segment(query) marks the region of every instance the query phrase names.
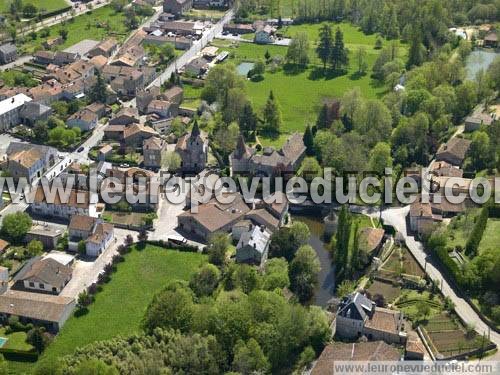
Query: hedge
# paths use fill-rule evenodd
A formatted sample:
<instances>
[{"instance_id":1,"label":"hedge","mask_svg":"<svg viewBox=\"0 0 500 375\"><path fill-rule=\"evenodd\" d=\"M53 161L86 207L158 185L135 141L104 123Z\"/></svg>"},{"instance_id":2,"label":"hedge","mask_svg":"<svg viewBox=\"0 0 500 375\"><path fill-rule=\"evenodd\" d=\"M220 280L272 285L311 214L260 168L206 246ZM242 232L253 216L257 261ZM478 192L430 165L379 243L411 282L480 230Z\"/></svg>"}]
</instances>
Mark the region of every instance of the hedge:
<instances>
[{"instance_id":1,"label":"hedge","mask_svg":"<svg viewBox=\"0 0 500 375\"><path fill-rule=\"evenodd\" d=\"M481 212L477 219L471 234L466 243L465 251L468 256L475 256L477 253L479 245L482 239L483 234L486 228L487 223L489 215L489 206L484 206L481 210Z\"/></svg>"}]
</instances>

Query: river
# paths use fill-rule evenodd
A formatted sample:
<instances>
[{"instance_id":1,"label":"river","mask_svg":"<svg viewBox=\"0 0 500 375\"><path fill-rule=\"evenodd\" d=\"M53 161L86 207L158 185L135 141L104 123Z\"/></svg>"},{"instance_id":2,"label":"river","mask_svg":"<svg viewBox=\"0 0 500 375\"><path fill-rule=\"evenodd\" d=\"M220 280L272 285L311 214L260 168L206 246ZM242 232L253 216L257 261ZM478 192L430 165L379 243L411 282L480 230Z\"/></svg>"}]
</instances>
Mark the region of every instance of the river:
<instances>
[{"instance_id":1,"label":"river","mask_svg":"<svg viewBox=\"0 0 500 375\"><path fill-rule=\"evenodd\" d=\"M327 306L327 303L333 296L335 285L335 277L334 268L331 261L330 255L323 240L324 224L321 218L310 216L301 216L295 215L292 219L304 222L309 227L311 234L309 241L309 245L315 250L321 265L321 269L318 278L319 282L313 298L313 304L323 307Z\"/></svg>"}]
</instances>

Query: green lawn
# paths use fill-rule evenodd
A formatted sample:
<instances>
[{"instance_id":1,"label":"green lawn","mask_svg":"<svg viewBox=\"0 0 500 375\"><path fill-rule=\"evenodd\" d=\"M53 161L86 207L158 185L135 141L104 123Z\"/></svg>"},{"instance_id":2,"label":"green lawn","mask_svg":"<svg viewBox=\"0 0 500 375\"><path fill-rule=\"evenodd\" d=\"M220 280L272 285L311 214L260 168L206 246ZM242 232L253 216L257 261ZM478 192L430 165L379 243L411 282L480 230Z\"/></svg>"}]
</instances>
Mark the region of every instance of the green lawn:
<instances>
[{"instance_id":1,"label":"green lawn","mask_svg":"<svg viewBox=\"0 0 500 375\"><path fill-rule=\"evenodd\" d=\"M281 106L283 122L282 134L279 139L260 139L261 143L277 147L281 146L288 135L296 131L303 132L306 124L311 124L315 123L317 115L324 99L341 98L345 92L357 85L366 98L375 98L380 97L386 92L386 88L370 77L372 67L380 51L373 48L377 37L373 35L365 35L354 26L347 23L331 24L341 28L344 33L344 41L350 52L350 65L346 75L324 77L322 66L315 53L315 45L318 38L319 24L305 24L291 26L281 29L285 36L293 36L299 31L308 33L311 46L310 53L311 64L307 69L297 72L291 72L281 69L273 73L267 70L262 81L257 82L247 81L247 93L255 108L259 113L265 104L270 90L274 92ZM267 50L272 57L278 55L285 57L288 48L274 45L259 45L244 42L237 44L224 40L216 40L212 44L232 53L228 60L237 66L243 61L256 61L263 58ZM364 46L367 53L366 60L369 68L367 74L361 77L356 74L355 52L360 46ZM400 55L406 55L406 47L400 46Z\"/></svg>"},{"instance_id":2,"label":"green lawn","mask_svg":"<svg viewBox=\"0 0 500 375\"><path fill-rule=\"evenodd\" d=\"M42 48L42 43L49 38L59 37L58 31L65 26L68 32L67 40L61 45L57 46L57 49L61 50L66 48L85 39L101 40L109 36L113 36L118 39L124 39L128 33L125 23L125 17L123 13L116 13L111 6L104 6L83 15L76 17L69 21L63 26L62 24L49 27L50 34L48 38L40 37L40 31L35 41L28 38L26 43L22 47L24 51L30 53Z\"/></svg>"},{"instance_id":3,"label":"green lawn","mask_svg":"<svg viewBox=\"0 0 500 375\"><path fill-rule=\"evenodd\" d=\"M489 218L479 246L479 253L494 251L498 252L499 248L500 238L500 219Z\"/></svg>"},{"instance_id":4,"label":"green lawn","mask_svg":"<svg viewBox=\"0 0 500 375\"><path fill-rule=\"evenodd\" d=\"M118 264L116 272L112 274L111 281L103 286L103 290L97 294L95 302L89 306L89 313L80 317L71 316L59 334L43 354L40 360L49 361L71 353L77 348L95 341L109 339L118 335L123 335L127 336L140 331L140 323L146 308L156 292L160 290L171 280L188 280L190 276L205 260L205 256L197 253L184 253L152 246L147 246L143 251L134 250L127 254L123 263ZM13 363L15 370L29 371L28 364Z\"/></svg>"},{"instance_id":5,"label":"green lawn","mask_svg":"<svg viewBox=\"0 0 500 375\"><path fill-rule=\"evenodd\" d=\"M13 332L9 334L5 334L5 328L1 326L0 331L0 336L9 339L1 348L8 349L13 349L23 351L30 351L34 349L32 345L26 342L27 335L26 332L21 331L19 332Z\"/></svg>"},{"instance_id":6,"label":"green lawn","mask_svg":"<svg viewBox=\"0 0 500 375\"><path fill-rule=\"evenodd\" d=\"M36 6L38 10L44 10L48 12L64 8L70 6L65 0L23 0L23 5L32 4ZM0 13L5 13L9 11L10 5L13 2L10 0L2 0L0 3Z\"/></svg>"}]
</instances>

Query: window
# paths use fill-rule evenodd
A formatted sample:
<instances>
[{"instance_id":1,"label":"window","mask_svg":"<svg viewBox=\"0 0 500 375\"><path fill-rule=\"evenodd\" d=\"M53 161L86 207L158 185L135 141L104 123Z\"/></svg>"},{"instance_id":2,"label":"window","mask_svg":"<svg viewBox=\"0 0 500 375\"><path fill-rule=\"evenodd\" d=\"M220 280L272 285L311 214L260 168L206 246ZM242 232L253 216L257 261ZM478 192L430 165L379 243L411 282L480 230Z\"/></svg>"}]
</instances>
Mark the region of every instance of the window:
<instances>
[{"instance_id":1,"label":"window","mask_svg":"<svg viewBox=\"0 0 500 375\"><path fill-rule=\"evenodd\" d=\"M40 289L44 289L45 287L43 283L39 283L39 287Z\"/></svg>"},{"instance_id":2,"label":"window","mask_svg":"<svg viewBox=\"0 0 500 375\"><path fill-rule=\"evenodd\" d=\"M33 288L35 287L35 286L34 282L29 282L29 286Z\"/></svg>"},{"instance_id":3,"label":"window","mask_svg":"<svg viewBox=\"0 0 500 375\"><path fill-rule=\"evenodd\" d=\"M57 288L56 287L52 287L52 290L53 292L57 292Z\"/></svg>"}]
</instances>

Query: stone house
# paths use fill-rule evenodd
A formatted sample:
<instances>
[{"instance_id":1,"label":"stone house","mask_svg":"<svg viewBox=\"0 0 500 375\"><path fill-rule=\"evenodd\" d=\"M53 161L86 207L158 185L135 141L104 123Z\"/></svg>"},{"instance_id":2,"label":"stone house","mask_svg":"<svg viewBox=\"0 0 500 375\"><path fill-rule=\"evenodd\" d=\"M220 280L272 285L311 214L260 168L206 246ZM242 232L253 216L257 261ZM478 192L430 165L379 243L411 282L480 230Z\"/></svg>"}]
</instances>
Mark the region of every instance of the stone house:
<instances>
[{"instance_id":1,"label":"stone house","mask_svg":"<svg viewBox=\"0 0 500 375\"><path fill-rule=\"evenodd\" d=\"M48 294L26 292L11 289L0 295L0 319L3 323L7 323L10 316L17 316L22 323L32 323L45 327L51 332L58 332L71 315L76 305L75 298L56 296Z\"/></svg>"},{"instance_id":2,"label":"stone house","mask_svg":"<svg viewBox=\"0 0 500 375\"><path fill-rule=\"evenodd\" d=\"M93 197L89 191L81 191L71 190L68 197L61 197L61 194L56 194L53 200L47 202L42 186L38 186L31 208L32 213L46 217L54 217L69 220L74 215L85 215L94 217L98 217L100 214L97 209L96 201L97 201L96 197Z\"/></svg>"},{"instance_id":3,"label":"stone house","mask_svg":"<svg viewBox=\"0 0 500 375\"><path fill-rule=\"evenodd\" d=\"M102 41L96 46L87 53L88 57L92 58L96 56L104 56L108 58L110 58L118 49L118 43L116 39L112 38L109 38Z\"/></svg>"},{"instance_id":4,"label":"stone house","mask_svg":"<svg viewBox=\"0 0 500 375\"><path fill-rule=\"evenodd\" d=\"M30 126L34 126L36 122L41 121L46 121L52 113L52 108L41 103L32 101L30 102L26 102L23 106L20 111L19 116L23 124Z\"/></svg>"},{"instance_id":5,"label":"stone house","mask_svg":"<svg viewBox=\"0 0 500 375\"><path fill-rule=\"evenodd\" d=\"M13 62L17 59L17 49L15 45L11 43L9 43L0 46L0 64L7 64Z\"/></svg>"},{"instance_id":6,"label":"stone house","mask_svg":"<svg viewBox=\"0 0 500 375\"><path fill-rule=\"evenodd\" d=\"M257 150L246 145L243 137L240 137L235 151L230 156L230 161L231 175L242 174L248 174L256 176L263 176L272 177L284 174L292 174L297 170L305 156L306 148L303 142L302 135L295 133L289 137L282 149L277 151L270 147L266 147L260 155Z\"/></svg>"},{"instance_id":7,"label":"stone house","mask_svg":"<svg viewBox=\"0 0 500 375\"><path fill-rule=\"evenodd\" d=\"M162 100L154 99L149 104L147 107L146 114L155 114L162 118L169 118L177 116L178 112L178 106L166 100Z\"/></svg>"},{"instance_id":8,"label":"stone house","mask_svg":"<svg viewBox=\"0 0 500 375\"><path fill-rule=\"evenodd\" d=\"M247 263L259 265L263 265L267 259L269 246L271 237L271 234L265 227L253 226L249 231L242 233L238 242L236 249L236 261L239 263Z\"/></svg>"},{"instance_id":9,"label":"stone house","mask_svg":"<svg viewBox=\"0 0 500 375\"><path fill-rule=\"evenodd\" d=\"M208 139L205 134L202 134L196 121L191 132L180 137L176 145L175 150L181 157L181 171L185 173L198 173L205 169L208 159Z\"/></svg>"},{"instance_id":10,"label":"stone house","mask_svg":"<svg viewBox=\"0 0 500 375\"><path fill-rule=\"evenodd\" d=\"M401 312L377 307L375 303L359 292L355 292L343 298L339 306L335 319L334 328L334 332L338 337L346 339L357 339L364 335L370 341L375 341L380 340L390 344L402 344L406 342L406 335L403 324L403 316Z\"/></svg>"},{"instance_id":11,"label":"stone house","mask_svg":"<svg viewBox=\"0 0 500 375\"><path fill-rule=\"evenodd\" d=\"M163 10L164 12L172 14L176 16L179 16L187 12L191 9L193 5L193 1L191 0L164 0L163 5Z\"/></svg>"},{"instance_id":12,"label":"stone house","mask_svg":"<svg viewBox=\"0 0 500 375\"><path fill-rule=\"evenodd\" d=\"M274 43L274 34L276 30L272 26L268 25L259 25L256 30L254 40L255 43L260 44L269 44Z\"/></svg>"},{"instance_id":13,"label":"stone house","mask_svg":"<svg viewBox=\"0 0 500 375\"><path fill-rule=\"evenodd\" d=\"M16 275L13 280L16 287L37 292L41 292L55 294L59 294L67 283L71 280L72 275L72 271L71 267L62 264L51 258L44 258L36 257L29 260L26 264Z\"/></svg>"},{"instance_id":14,"label":"stone house","mask_svg":"<svg viewBox=\"0 0 500 375\"><path fill-rule=\"evenodd\" d=\"M5 131L12 127L17 126L20 122L20 114L21 110L25 103L32 101L33 99L22 93L16 95L5 99L0 102L0 130Z\"/></svg>"},{"instance_id":15,"label":"stone house","mask_svg":"<svg viewBox=\"0 0 500 375\"><path fill-rule=\"evenodd\" d=\"M144 141L145 140L158 135L158 134L155 130L148 126L137 124L133 124L124 128L123 135L123 141L126 146L128 146L137 148L142 146Z\"/></svg>"},{"instance_id":16,"label":"stone house","mask_svg":"<svg viewBox=\"0 0 500 375\"><path fill-rule=\"evenodd\" d=\"M100 219L82 215L74 215L71 219L70 224L68 228L69 232L68 247L70 251L78 251L78 246L81 240L85 242L86 256L98 257L106 248L113 238L114 230L113 224L105 223Z\"/></svg>"},{"instance_id":17,"label":"stone house","mask_svg":"<svg viewBox=\"0 0 500 375\"><path fill-rule=\"evenodd\" d=\"M152 86L154 87L141 89L137 90L136 95L136 106L140 113L145 114L149 104L160 95L160 88L157 86Z\"/></svg>"},{"instance_id":18,"label":"stone house","mask_svg":"<svg viewBox=\"0 0 500 375\"><path fill-rule=\"evenodd\" d=\"M441 145L436 154L436 161L444 161L456 166L461 166L471 145L471 141L463 138L454 137L446 143Z\"/></svg>"},{"instance_id":19,"label":"stone house","mask_svg":"<svg viewBox=\"0 0 500 375\"><path fill-rule=\"evenodd\" d=\"M87 108L83 108L75 113L69 117L67 121L67 125L71 127L75 127L79 128L83 132L89 131L93 129L97 126L98 122L98 115L94 112Z\"/></svg>"},{"instance_id":20,"label":"stone house","mask_svg":"<svg viewBox=\"0 0 500 375\"><path fill-rule=\"evenodd\" d=\"M157 169L161 168L162 160L162 156L166 147L166 143L160 138L156 137L152 137L143 141L143 151L144 167L147 168Z\"/></svg>"},{"instance_id":21,"label":"stone house","mask_svg":"<svg viewBox=\"0 0 500 375\"><path fill-rule=\"evenodd\" d=\"M236 223L243 219L250 210L240 194L232 194L230 193L224 196L232 201L228 203L220 203L217 199L213 198L208 202L199 206L197 212L186 211L178 216L178 226L180 230L197 237L206 242L212 234L218 232L229 232Z\"/></svg>"},{"instance_id":22,"label":"stone house","mask_svg":"<svg viewBox=\"0 0 500 375\"><path fill-rule=\"evenodd\" d=\"M340 363L344 363L348 361L353 361L353 364L360 363L375 363L379 361L390 362L395 362L401 360L401 355L398 349L382 341L375 341L371 342L363 342L351 343L335 342L327 345L323 350L317 361L315 361L310 372L311 375L320 375L333 374L333 370L336 362Z\"/></svg>"},{"instance_id":23,"label":"stone house","mask_svg":"<svg viewBox=\"0 0 500 375\"><path fill-rule=\"evenodd\" d=\"M11 142L8 147L6 152L7 156L7 169L14 179L25 178L31 183L35 178L39 178L49 169L53 166L58 158L58 153L56 149L48 146L27 144L28 143Z\"/></svg>"}]
</instances>

